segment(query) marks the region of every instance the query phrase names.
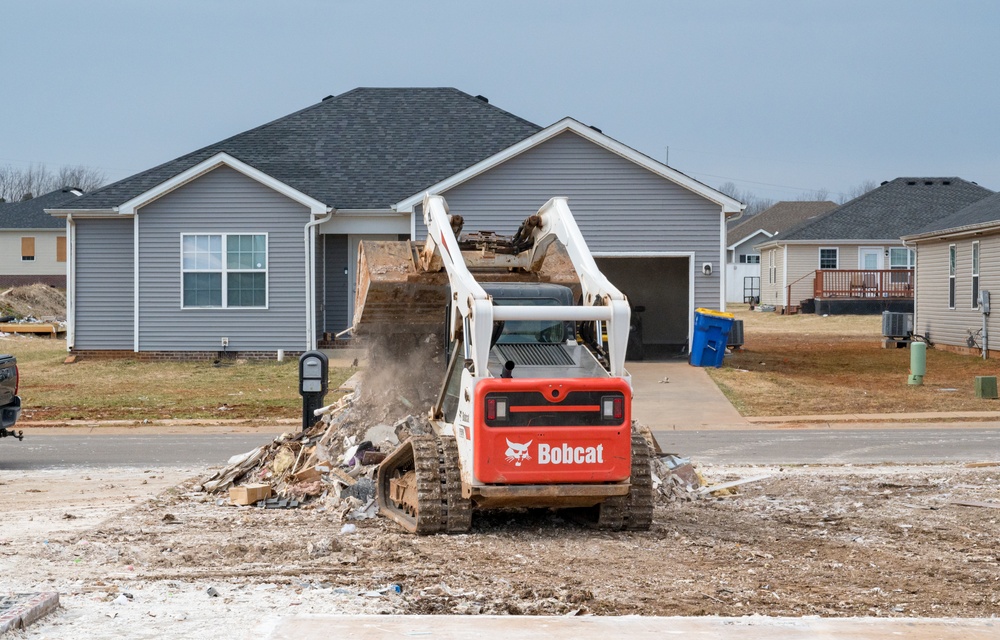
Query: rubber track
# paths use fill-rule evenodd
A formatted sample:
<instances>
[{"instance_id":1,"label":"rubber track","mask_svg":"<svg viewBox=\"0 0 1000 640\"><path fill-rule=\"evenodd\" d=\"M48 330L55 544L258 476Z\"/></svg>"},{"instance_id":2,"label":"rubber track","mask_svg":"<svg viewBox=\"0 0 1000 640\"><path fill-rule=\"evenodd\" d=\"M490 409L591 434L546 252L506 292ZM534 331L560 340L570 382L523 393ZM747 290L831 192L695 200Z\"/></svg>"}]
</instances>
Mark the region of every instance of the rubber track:
<instances>
[{"instance_id":1,"label":"rubber track","mask_svg":"<svg viewBox=\"0 0 1000 640\"><path fill-rule=\"evenodd\" d=\"M640 433L632 432L631 449L630 491L627 495L608 498L596 508L596 520L591 525L598 529L618 531L623 530L643 531L649 529L652 523L654 504L650 461L651 455L648 443Z\"/></svg>"},{"instance_id":2,"label":"rubber track","mask_svg":"<svg viewBox=\"0 0 1000 640\"><path fill-rule=\"evenodd\" d=\"M633 431L632 438L631 489L625 500L625 508L623 525L626 530L643 531L649 529L653 521L654 503L651 469L651 454L649 445L644 436Z\"/></svg>"},{"instance_id":3,"label":"rubber track","mask_svg":"<svg viewBox=\"0 0 1000 640\"><path fill-rule=\"evenodd\" d=\"M413 456L407 456L398 449L385 460L379 469L380 478L377 484L380 510L409 532L421 535L438 533L444 530L444 507L442 497L442 483L437 439L434 434L414 435L399 447L410 447ZM394 506L388 498L389 479L396 467L405 472L412 468L416 472L417 484L417 502L416 517L411 517L402 510Z\"/></svg>"},{"instance_id":4,"label":"rubber track","mask_svg":"<svg viewBox=\"0 0 1000 640\"><path fill-rule=\"evenodd\" d=\"M456 533L467 533L471 527L472 508L471 500L462 497L462 486L458 447L454 437L441 437L438 441L438 445L442 491L442 503L444 514L444 531L449 534Z\"/></svg>"}]
</instances>

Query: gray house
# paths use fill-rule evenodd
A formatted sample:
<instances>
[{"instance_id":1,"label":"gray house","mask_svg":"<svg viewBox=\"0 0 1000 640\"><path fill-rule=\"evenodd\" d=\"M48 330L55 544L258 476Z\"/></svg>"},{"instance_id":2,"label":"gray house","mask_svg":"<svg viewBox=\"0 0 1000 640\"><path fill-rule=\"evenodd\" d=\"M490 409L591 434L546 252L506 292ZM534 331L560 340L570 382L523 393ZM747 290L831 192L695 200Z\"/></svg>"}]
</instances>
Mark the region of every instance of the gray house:
<instances>
[{"instance_id":1,"label":"gray house","mask_svg":"<svg viewBox=\"0 0 1000 640\"><path fill-rule=\"evenodd\" d=\"M273 357L276 351L297 352L325 344L350 325L358 241L365 239L420 239L424 233L420 203L425 191L444 194L452 210L465 216L467 230L511 231L552 196L566 196L592 251L634 304L647 306L645 343L684 347L690 340L693 308L724 306L722 261L725 218L742 210L740 203L570 118L544 129L456 89L356 89L90 193L69 206L50 209L49 214L65 218L71 250L68 289L71 352L99 354L137 353L147 358L214 357L223 350L253 357Z\"/></svg>"},{"instance_id":2,"label":"gray house","mask_svg":"<svg viewBox=\"0 0 1000 640\"><path fill-rule=\"evenodd\" d=\"M23 201L0 204L0 287L4 287L42 283L62 288L66 286L67 257L65 224L46 213L46 209L62 205L81 196L82 191L66 187Z\"/></svg>"},{"instance_id":3,"label":"gray house","mask_svg":"<svg viewBox=\"0 0 1000 640\"><path fill-rule=\"evenodd\" d=\"M914 332L927 337L938 348L964 353L980 354L985 346L995 355L1000 351L1000 325L992 321L994 310L1000 302L1000 194L995 194L902 238L916 253ZM990 314L985 316L979 292L990 292Z\"/></svg>"}]
</instances>

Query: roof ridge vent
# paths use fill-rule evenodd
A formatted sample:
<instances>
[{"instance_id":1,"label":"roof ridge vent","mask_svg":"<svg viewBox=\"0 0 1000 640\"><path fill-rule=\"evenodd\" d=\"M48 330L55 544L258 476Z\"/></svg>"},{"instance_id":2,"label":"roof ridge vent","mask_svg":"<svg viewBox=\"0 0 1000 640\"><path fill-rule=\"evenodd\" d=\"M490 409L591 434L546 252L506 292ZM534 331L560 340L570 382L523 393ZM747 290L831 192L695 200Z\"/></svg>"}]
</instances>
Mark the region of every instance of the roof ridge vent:
<instances>
[{"instance_id":1,"label":"roof ridge vent","mask_svg":"<svg viewBox=\"0 0 1000 640\"><path fill-rule=\"evenodd\" d=\"M905 183L909 186L913 186L917 184L916 181L910 180Z\"/></svg>"},{"instance_id":2,"label":"roof ridge vent","mask_svg":"<svg viewBox=\"0 0 1000 640\"><path fill-rule=\"evenodd\" d=\"M930 180L925 180L924 183L924 185L929 186L934 184L934 182Z\"/></svg>"},{"instance_id":3,"label":"roof ridge vent","mask_svg":"<svg viewBox=\"0 0 1000 640\"><path fill-rule=\"evenodd\" d=\"M589 125L589 128L599 133L603 133L603 131L599 128L598 127L593 125Z\"/></svg>"},{"instance_id":4,"label":"roof ridge vent","mask_svg":"<svg viewBox=\"0 0 1000 640\"><path fill-rule=\"evenodd\" d=\"M945 185L951 185L951 181L949 180L945 180L940 184Z\"/></svg>"},{"instance_id":5,"label":"roof ridge vent","mask_svg":"<svg viewBox=\"0 0 1000 640\"><path fill-rule=\"evenodd\" d=\"M475 98L487 104L489 104L489 99L482 95L476 95Z\"/></svg>"},{"instance_id":6,"label":"roof ridge vent","mask_svg":"<svg viewBox=\"0 0 1000 640\"><path fill-rule=\"evenodd\" d=\"M335 97L335 96L331 94L322 98L321 102L324 102L331 99Z\"/></svg>"}]
</instances>

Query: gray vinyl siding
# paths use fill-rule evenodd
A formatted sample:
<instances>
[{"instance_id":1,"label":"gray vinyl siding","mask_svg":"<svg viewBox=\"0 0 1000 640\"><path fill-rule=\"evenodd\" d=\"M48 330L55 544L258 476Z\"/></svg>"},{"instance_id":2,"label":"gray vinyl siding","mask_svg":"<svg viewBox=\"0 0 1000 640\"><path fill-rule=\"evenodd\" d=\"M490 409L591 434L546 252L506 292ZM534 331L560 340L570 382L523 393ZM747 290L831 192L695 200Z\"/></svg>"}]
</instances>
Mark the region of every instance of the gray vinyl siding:
<instances>
[{"instance_id":1,"label":"gray vinyl siding","mask_svg":"<svg viewBox=\"0 0 1000 640\"><path fill-rule=\"evenodd\" d=\"M972 239L958 239L951 241L929 241L919 243L917 247L914 332L927 337L934 343L962 347L966 346L970 330L973 334L982 328L982 313L972 305ZM994 310L1000 302L1000 234L979 236L980 244L980 290L991 291L991 306ZM948 309L949 277L949 247L952 243L956 245L957 257L955 309ZM990 341L992 345L1000 345L1000 324L992 321L996 314L992 313L988 327L993 337ZM976 343L982 345L981 338L977 336Z\"/></svg>"},{"instance_id":2,"label":"gray vinyl siding","mask_svg":"<svg viewBox=\"0 0 1000 640\"><path fill-rule=\"evenodd\" d=\"M591 251L595 253L674 252L695 252L695 307L719 308L722 295L721 287L722 219L720 206L611 152L571 132L565 132L444 193L451 212L465 217L465 230L488 230L511 235L526 217L533 214L551 197L565 196ZM416 239L426 237L421 210L417 207ZM701 273L703 263L712 263L713 275L706 277Z\"/></svg>"},{"instance_id":3,"label":"gray vinyl siding","mask_svg":"<svg viewBox=\"0 0 1000 640\"><path fill-rule=\"evenodd\" d=\"M133 218L116 219L77 219L75 235L75 291L74 350L133 350L134 310L134 287Z\"/></svg>"},{"instance_id":4,"label":"gray vinyl siding","mask_svg":"<svg viewBox=\"0 0 1000 640\"><path fill-rule=\"evenodd\" d=\"M191 182L139 210L139 259L140 307L139 338L140 350L167 351L220 351L222 336L229 339L228 351L275 350L301 350L307 348L304 249L303 228L310 218L307 208L228 167L221 167ZM182 309L181 233L267 234L267 288L268 308Z\"/></svg>"},{"instance_id":5,"label":"gray vinyl siding","mask_svg":"<svg viewBox=\"0 0 1000 640\"><path fill-rule=\"evenodd\" d=\"M321 281L325 279L324 290L318 299L323 300L323 310L324 320L321 326L324 332L338 333L351 325L348 316L349 304L348 300L349 288L346 274L349 253L348 238L347 234L330 234L323 236L324 248L323 255L324 265L322 271Z\"/></svg>"}]
</instances>

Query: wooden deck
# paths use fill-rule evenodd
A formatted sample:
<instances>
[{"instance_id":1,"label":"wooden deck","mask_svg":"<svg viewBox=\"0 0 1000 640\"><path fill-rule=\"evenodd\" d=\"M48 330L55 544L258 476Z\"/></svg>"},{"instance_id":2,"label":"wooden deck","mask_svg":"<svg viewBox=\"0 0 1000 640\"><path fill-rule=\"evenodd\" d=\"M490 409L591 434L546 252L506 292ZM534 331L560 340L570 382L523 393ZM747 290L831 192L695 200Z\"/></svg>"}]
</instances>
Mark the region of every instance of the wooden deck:
<instances>
[{"instance_id":1,"label":"wooden deck","mask_svg":"<svg viewBox=\"0 0 1000 640\"><path fill-rule=\"evenodd\" d=\"M0 333L30 334L41 335L53 338L58 337L66 332L65 326L55 323L0 323Z\"/></svg>"},{"instance_id":2,"label":"wooden deck","mask_svg":"<svg viewBox=\"0 0 1000 640\"><path fill-rule=\"evenodd\" d=\"M819 299L839 298L862 299L874 298L879 299L891 298L900 299L913 299L913 269L865 270L821 270L815 270L814 289L814 298Z\"/></svg>"}]
</instances>

